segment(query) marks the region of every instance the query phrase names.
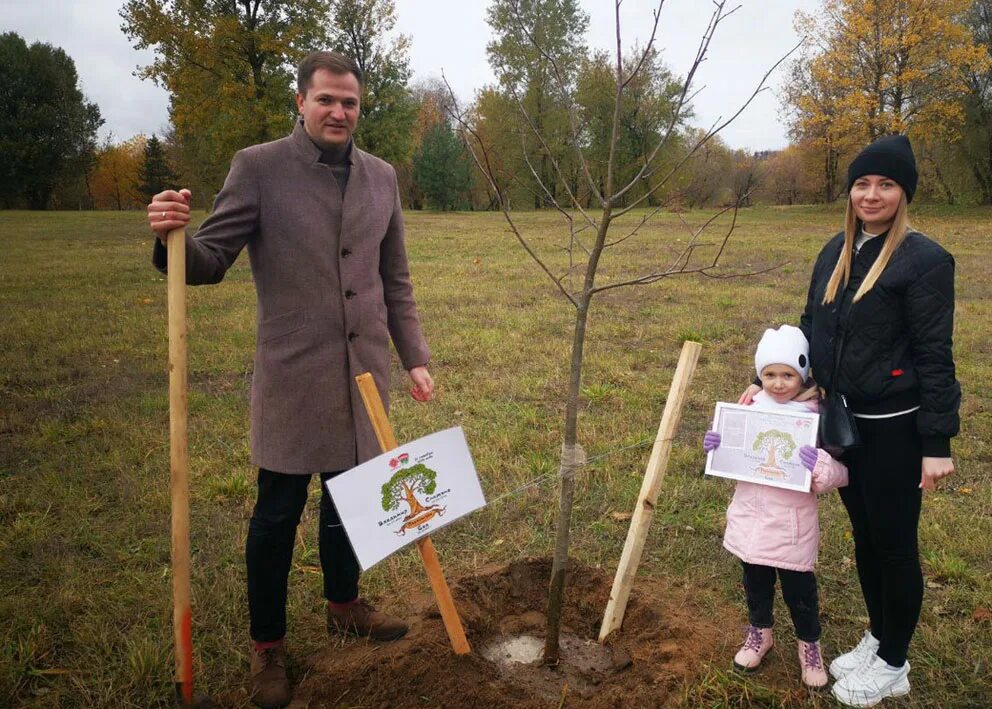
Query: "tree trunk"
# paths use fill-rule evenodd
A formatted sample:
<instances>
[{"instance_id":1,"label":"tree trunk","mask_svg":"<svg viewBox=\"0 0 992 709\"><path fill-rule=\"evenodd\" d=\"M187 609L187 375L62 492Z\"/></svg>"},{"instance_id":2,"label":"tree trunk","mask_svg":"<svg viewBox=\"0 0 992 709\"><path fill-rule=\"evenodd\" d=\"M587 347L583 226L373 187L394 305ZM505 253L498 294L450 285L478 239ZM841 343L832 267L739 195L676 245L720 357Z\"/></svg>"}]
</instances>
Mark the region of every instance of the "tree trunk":
<instances>
[{"instance_id":1,"label":"tree trunk","mask_svg":"<svg viewBox=\"0 0 992 709\"><path fill-rule=\"evenodd\" d=\"M581 380L584 343L590 298L587 289L578 305L573 341L566 404L565 430L560 467L560 493L556 532L556 537L550 583L545 644L543 659L545 664L556 665L559 660L559 646L560 622L564 604L564 589L567 567L571 517L574 493L574 475L584 456L578 453L577 438L577 414Z\"/></svg>"},{"instance_id":2,"label":"tree trunk","mask_svg":"<svg viewBox=\"0 0 992 709\"><path fill-rule=\"evenodd\" d=\"M990 131L987 144L987 150L985 156L980 156L974 155L969 151L965 151L965 155L970 165L972 172L981 191L981 205L992 205L992 131ZM983 119L992 117L988 117L983 114Z\"/></svg>"},{"instance_id":3,"label":"tree trunk","mask_svg":"<svg viewBox=\"0 0 992 709\"><path fill-rule=\"evenodd\" d=\"M986 159L986 168L983 172L984 179L980 180L983 190L984 205L992 205L992 130L990 130L988 137Z\"/></svg>"},{"instance_id":4,"label":"tree trunk","mask_svg":"<svg viewBox=\"0 0 992 709\"><path fill-rule=\"evenodd\" d=\"M403 480L402 484L403 490L403 496L411 511L405 517L405 519L410 519L419 514L425 509L416 497L412 489Z\"/></svg>"},{"instance_id":5,"label":"tree trunk","mask_svg":"<svg viewBox=\"0 0 992 709\"><path fill-rule=\"evenodd\" d=\"M52 188L47 185L31 187L26 190L26 197L29 209L34 210L47 210Z\"/></svg>"},{"instance_id":6,"label":"tree trunk","mask_svg":"<svg viewBox=\"0 0 992 709\"><path fill-rule=\"evenodd\" d=\"M833 181L834 177L831 162L831 150L828 146L824 158L824 190L823 194L825 203L829 203L832 201Z\"/></svg>"},{"instance_id":7,"label":"tree trunk","mask_svg":"<svg viewBox=\"0 0 992 709\"><path fill-rule=\"evenodd\" d=\"M948 185L936 160L931 158L934 169L935 175L939 184L944 191L948 204L952 206L956 204L955 196L949 185Z\"/></svg>"}]
</instances>

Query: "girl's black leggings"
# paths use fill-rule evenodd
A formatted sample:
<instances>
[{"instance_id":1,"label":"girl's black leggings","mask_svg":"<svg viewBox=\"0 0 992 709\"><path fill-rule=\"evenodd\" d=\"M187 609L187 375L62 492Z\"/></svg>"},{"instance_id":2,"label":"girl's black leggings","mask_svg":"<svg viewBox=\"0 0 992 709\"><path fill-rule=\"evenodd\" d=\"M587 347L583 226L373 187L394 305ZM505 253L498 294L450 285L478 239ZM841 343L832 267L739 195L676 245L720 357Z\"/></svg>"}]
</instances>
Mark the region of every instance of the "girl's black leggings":
<instances>
[{"instance_id":1,"label":"girl's black leggings","mask_svg":"<svg viewBox=\"0 0 992 709\"><path fill-rule=\"evenodd\" d=\"M777 575L781 582L783 596L792 618L797 638L806 642L816 642L820 639L821 627L819 621L818 594L816 578L812 571L796 571L742 562L743 570L743 578L749 614L749 624L759 628L771 628L773 624L773 610L774 592Z\"/></svg>"},{"instance_id":2,"label":"girl's black leggings","mask_svg":"<svg viewBox=\"0 0 992 709\"><path fill-rule=\"evenodd\" d=\"M883 419L856 419L864 445L846 456L844 461L849 468L849 485L839 491L851 521L857 570L871 625L871 632L881 642L877 654L892 666L902 666L906 659L909 644L919 618L924 587L918 547L918 524L922 499L920 487L922 456L922 442L916 430L916 413Z\"/></svg>"}]
</instances>

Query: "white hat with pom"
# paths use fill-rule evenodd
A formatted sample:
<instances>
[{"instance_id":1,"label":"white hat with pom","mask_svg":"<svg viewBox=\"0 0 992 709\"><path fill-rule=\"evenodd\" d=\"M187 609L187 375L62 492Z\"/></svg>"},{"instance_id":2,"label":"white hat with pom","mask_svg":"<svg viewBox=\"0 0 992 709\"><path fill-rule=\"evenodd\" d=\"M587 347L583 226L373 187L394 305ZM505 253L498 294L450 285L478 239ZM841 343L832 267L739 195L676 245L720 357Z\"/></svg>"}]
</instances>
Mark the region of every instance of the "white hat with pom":
<instances>
[{"instance_id":1,"label":"white hat with pom","mask_svg":"<svg viewBox=\"0 0 992 709\"><path fill-rule=\"evenodd\" d=\"M764 368L773 364L787 365L797 371L805 382L809 374L809 344L804 334L799 328L788 325L783 325L776 329L766 329L757 347L755 354L755 365L756 371L759 376Z\"/></svg>"}]
</instances>

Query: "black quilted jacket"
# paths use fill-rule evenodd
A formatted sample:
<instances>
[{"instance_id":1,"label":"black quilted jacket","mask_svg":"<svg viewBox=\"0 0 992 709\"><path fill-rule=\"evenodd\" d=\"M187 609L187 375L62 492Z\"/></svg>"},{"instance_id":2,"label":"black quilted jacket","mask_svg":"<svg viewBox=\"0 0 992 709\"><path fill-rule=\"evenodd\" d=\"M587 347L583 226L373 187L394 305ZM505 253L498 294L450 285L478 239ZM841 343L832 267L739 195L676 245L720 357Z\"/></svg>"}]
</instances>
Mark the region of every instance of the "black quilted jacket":
<instances>
[{"instance_id":1,"label":"black quilted jacket","mask_svg":"<svg viewBox=\"0 0 992 709\"><path fill-rule=\"evenodd\" d=\"M845 394L853 411L864 414L896 413L918 405L917 426L922 437L924 456L945 457L950 455L949 439L959 431L960 387L956 379L952 350L954 298L954 259L946 250L919 232L909 232L872 289L858 303L853 303L854 294L882 249L883 236L867 241L855 258L848 287L833 303L822 305L823 295L843 244L843 233L838 234L823 248L815 264L801 326L811 345L810 357L813 376L821 387ZM839 373L834 371L835 347L844 337Z\"/></svg>"}]
</instances>

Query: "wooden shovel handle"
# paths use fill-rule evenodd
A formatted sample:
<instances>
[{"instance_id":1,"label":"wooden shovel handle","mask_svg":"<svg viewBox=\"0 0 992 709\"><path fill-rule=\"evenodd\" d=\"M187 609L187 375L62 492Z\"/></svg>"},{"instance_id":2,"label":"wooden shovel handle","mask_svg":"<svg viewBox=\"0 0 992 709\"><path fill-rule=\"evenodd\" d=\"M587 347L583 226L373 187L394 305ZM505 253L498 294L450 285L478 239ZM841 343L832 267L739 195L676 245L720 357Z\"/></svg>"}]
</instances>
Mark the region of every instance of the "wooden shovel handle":
<instances>
[{"instance_id":1,"label":"wooden shovel handle","mask_svg":"<svg viewBox=\"0 0 992 709\"><path fill-rule=\"evenodd\" d=\"M181 228L170 231L167 238L168 267L167 282L169 346L170 478L171 506L171 555L174 616L173 614L177 696L188 706L193 700L189 517L188 480L187 389L187 359L185 230Z\"/></svg>"}]
</instances>

